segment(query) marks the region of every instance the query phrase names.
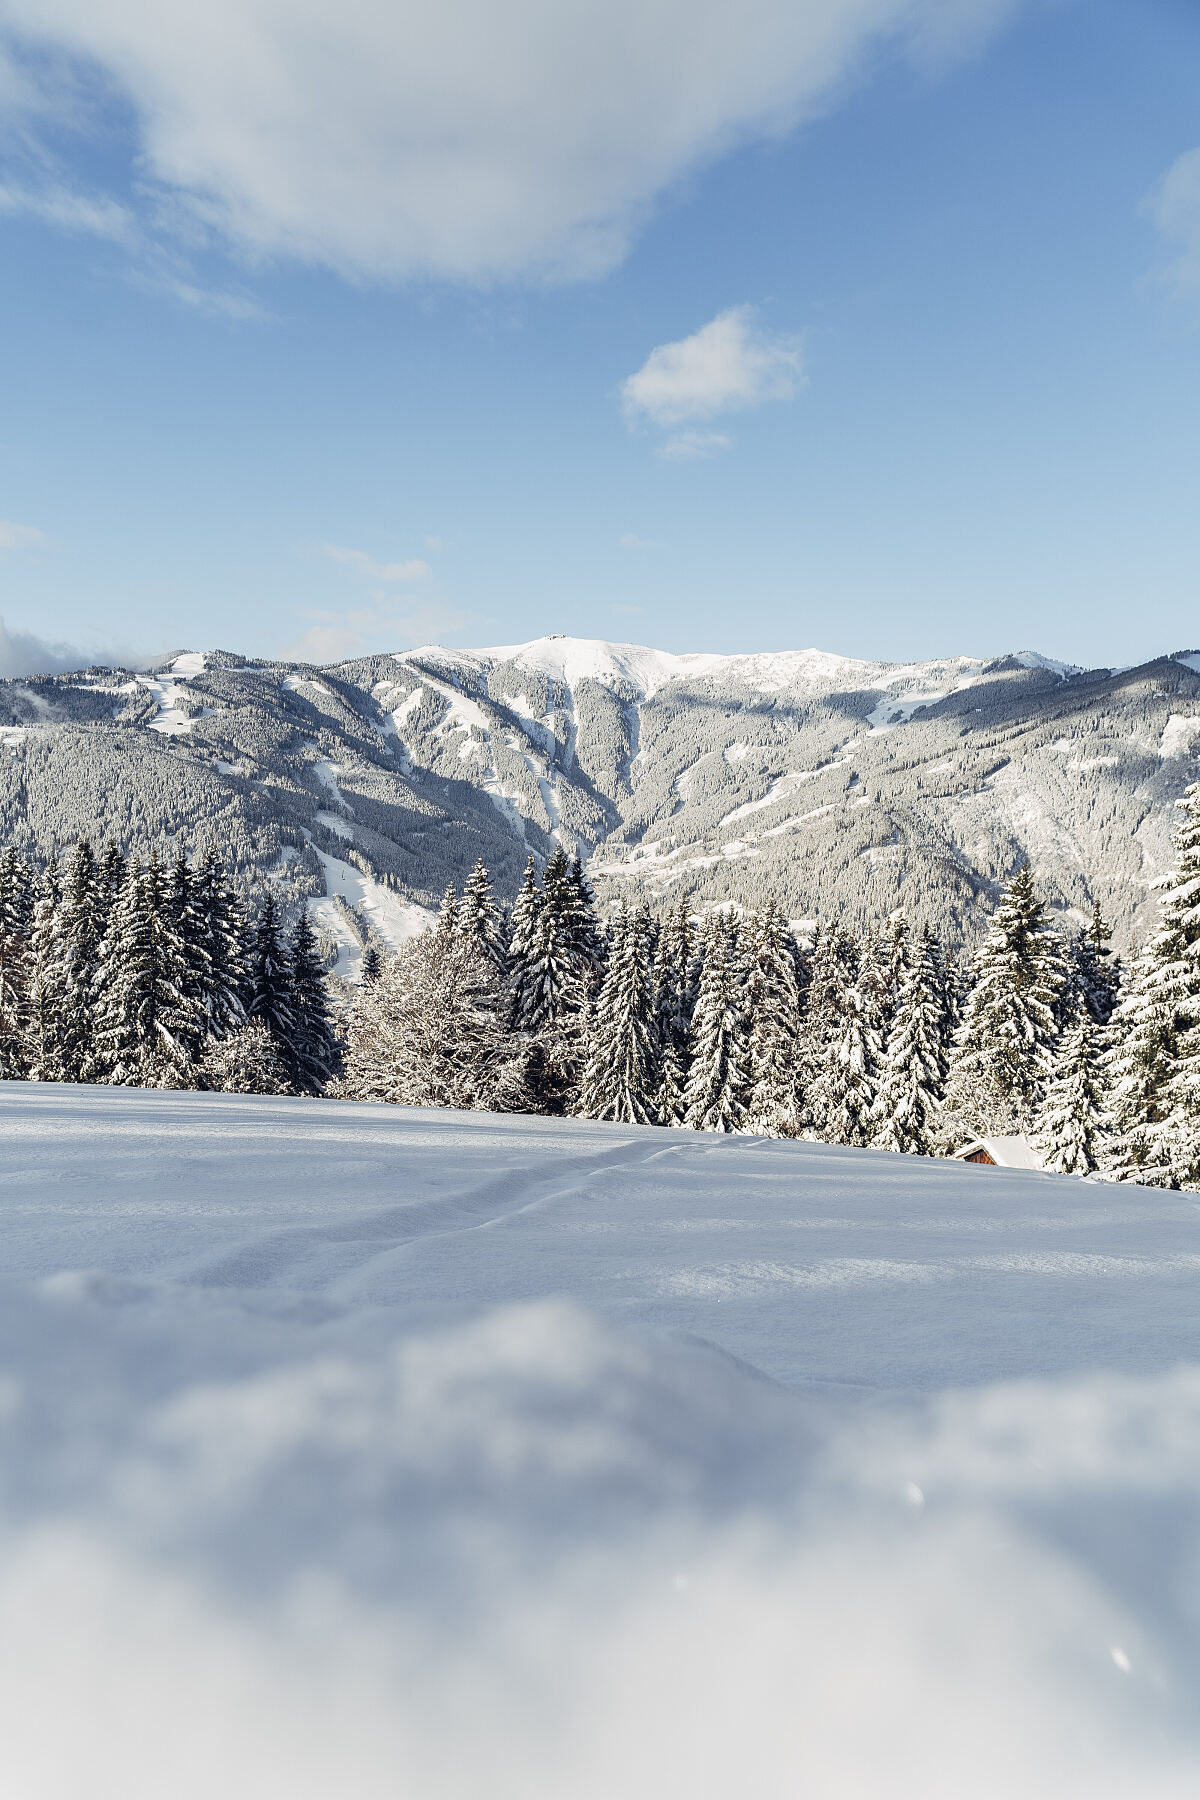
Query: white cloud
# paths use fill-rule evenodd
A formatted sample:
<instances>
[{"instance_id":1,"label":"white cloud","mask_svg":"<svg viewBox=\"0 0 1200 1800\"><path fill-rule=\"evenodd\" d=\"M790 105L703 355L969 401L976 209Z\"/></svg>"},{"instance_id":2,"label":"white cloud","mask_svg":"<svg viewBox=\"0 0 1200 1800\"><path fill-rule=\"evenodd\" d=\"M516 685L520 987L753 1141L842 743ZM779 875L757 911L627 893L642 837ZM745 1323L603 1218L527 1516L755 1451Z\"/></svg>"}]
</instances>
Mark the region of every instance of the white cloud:
<instances>
[{"instance_id":1,"label":"white cloud","mask_svg":"<svg viewBox=\"0 0 1200 1800\"><path fill-rule=\"evenodd\" d=\"M726 434L710 431L689 430L672 434L657 450L657 455L665 460L702 460L722 452L732 447L733 439Z\"/></svg>"},{"instance_id":2,"label":"white cloud","mask_svg":"<svg viewBox=\"0 0 1200 1800\"><path fill-rule=\"evenodd\" d=\"M379 563L361 550L330 544L324 544L319 547L324 555L371 580L386 583L404 583L428 578L433 573L429 563L421 559L411 559L399 562Z\"/></svg>"},{"instance_id":3,"label":"white cloud","mask_svg":"<svg viewBox=\"0 0 1200 1800\"><path fill-rule=\"evenodd\" d=\"M621 536L617 541L620 548L637 551L654 549L658 547L655 540L644 538L632 533L628 533Z\"/></svg>"},{"instance_id":4,"label":"white cloud","mask_svg":"<svg viewBox=\"0 0 1200 1800\"><path fill-rule=\"evenodd\" d=\"M1200 288L1200 148L1196 148L1179 157L1151 195L1147 204L1152 217L1166 237L1179 246L1180 254L1171 271L1175 286L1187 290Z\"/></svg>"},{"instance_id":5,"label":"white cloud","mask_svg":"<svg viewBox=\"0 0 1200 1800\"><path fill-rule=\"evenodd\" d=\"M129 242L134 235L133 216L126 207L104 195L90 195L56 182L33 186L10 182L0 182L0 216L31 216L65 231L88 234L120 242Z\"/></svg>"},{"instance_id":6,"label":"white cloud","mask_svg":"<svg viewBox=\"0 0 1200 1800\"><path fill-rule=\"evenodd\" d=\"M742 305L727 309L687 338L654 348L641 368L622 384L622 399L628 417L667 427L790 397L804 377L800 346L794 338L772 335L757 326L753 307Z\"/></svg>"},{"instance_id":7,"label":"white cloud","mask_svg":"<svg viewBox=\"0 0 1200 1800\"><path fill-rule=\"evenodd\" d=\"M389 0L171 0L0 0L0 18L23 53L0 70L0 88L21 89L27 115L38 100L47 114L86 113L77 96L95 88L97 70L128 104L135 134L138 178L252 256L288 256L357 276L396 278L424 275L474 280L521 276L588 277L617 264L654 201L686 172L748 140L782 134L829 102L875 49L889 41L921 56L969 51L1014 0L683 0L577 0L568 7L537 0Z\"/></svg>"},{"instance_id":8,"label":"white cloud","mask_svg":"<svg viewBox=\"0 0 1200 1800\"><path fill-rule=\"evenodd\" d=\"M82 648L59 642L50 642L23 630L8 628L0 617L0 678L18 678L37 675L63 673L84 669L95 664L136 668L144 665L147 657L124 646Z\"/></svg>"},{"instance_id":9,"label":"white cloud","mask_svg":"<svg viewBox=\"0 0 1200 1800\"><path fill-rule=\"evenodd\" d=\"M0 551L38 547L46 542L45 534L33 527L26 526L10 521L0 520Z\"/></svg>"}]
</instances>

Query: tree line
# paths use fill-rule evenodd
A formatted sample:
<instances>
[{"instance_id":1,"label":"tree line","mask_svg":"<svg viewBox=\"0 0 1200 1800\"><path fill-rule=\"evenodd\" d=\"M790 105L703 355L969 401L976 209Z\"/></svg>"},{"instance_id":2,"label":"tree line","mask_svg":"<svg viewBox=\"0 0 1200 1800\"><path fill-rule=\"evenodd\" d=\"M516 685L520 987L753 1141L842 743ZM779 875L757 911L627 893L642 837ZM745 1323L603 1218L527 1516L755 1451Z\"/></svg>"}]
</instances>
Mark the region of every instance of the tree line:
<instances>
[{"instance_id":1,"label":"tree line","mask_svg":"<svg viewBox=\"0 0 1200 1800\"><path fill-rule=\"evenodd\" d=\"M832 920L802 942L777 903L694 916L683 899L660 919L643 903L618 902L602 921L580 862L556 850L539 878L532 857L515 903L501 906L481 861L459 893L448 887L436 925L386 957L369 944L352 1004L333 1009L306 915L284 934L270 889L253 924L241 911L210 854L191 866L181 854L170 870L77 845L66 867L34 876L11 849L0 858L0 1074L20 1078L302 1093L407 1104L492 1109L812 1140L912 1154L948 1154L972 1137L1028 1134L1051 1169L1200 1188L1200 783L1182 800L1175 869L1160 885L1160 925L1123 972L1098 905L1086 927L1066 933L1053 925L1027 866L1010 881L973 956L954 961L929 927L914 932L900 911L863 936Z\"/></svg>"},{"instance_id":2,"label":"tree line","mask_svg":"<svg viewBox=\"0 0 1200 1800\"><path fill-rule=\"evenodd\" d=\"M209 852L192 865L181 852L169 869L157 858L126 858L111 844L97 857L90 842L81 840L62 867L55 858L37 875L12 845L0 855L0 1078L160 1087L209 1087L232 1092L322 1093L337 1074L341 1053L324 971L306 911L286 933L269 886L253 923Z\"/></svg>"}]
</instances>

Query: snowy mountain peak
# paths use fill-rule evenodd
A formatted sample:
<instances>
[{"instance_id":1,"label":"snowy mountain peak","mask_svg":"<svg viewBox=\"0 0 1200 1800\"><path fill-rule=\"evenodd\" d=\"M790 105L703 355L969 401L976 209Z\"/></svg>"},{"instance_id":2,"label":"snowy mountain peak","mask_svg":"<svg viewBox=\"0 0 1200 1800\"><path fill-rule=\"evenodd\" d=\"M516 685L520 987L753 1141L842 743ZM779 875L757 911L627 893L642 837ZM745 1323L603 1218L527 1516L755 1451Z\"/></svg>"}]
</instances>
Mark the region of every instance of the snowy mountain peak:
<instances>
[{"instance_id":1,"label":"snowy mountain peak","mask_svg":"<svg viewBox=\"0 0 1200 1800\"><path fill-rule=\"evenodd\" d=\"M639 645L553 634L525 643L463 650L430 645L396 654L401 664L438 665L449 673L468 670L476 680L501 665L527 670L574 687L584 678L611 688L632 687L639 699L648 700L668 685L679 681L717 678L736 686L774 693L786 688L826 692L841 687L888 690L910 681L933 699L953 691L1000 659L954 657L907 664L858 659L814 648L737 654L704 652L676 653ZM1041 669L1064 676L1080 672L1078 667L1026 650L1010 658L1024 667Z\"/></svg>"}]
</instances>

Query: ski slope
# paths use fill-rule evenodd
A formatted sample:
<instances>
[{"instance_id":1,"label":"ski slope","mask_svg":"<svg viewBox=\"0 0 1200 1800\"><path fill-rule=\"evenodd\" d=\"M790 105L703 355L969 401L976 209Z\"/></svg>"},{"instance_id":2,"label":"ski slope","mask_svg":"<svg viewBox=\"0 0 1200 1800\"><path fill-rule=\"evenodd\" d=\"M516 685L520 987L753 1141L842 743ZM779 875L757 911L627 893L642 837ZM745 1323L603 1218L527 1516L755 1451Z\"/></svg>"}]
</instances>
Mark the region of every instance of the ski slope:
<instances>
[{"instance_id":1,"label":"ski slope","mask_svg":"<svg viewBox=\"0 0 1200 1800\"><path fill-rule=\"evenodd\" d=\"M1197 1198L873 1153L587 1124L285 1100L0 1084L0 1221L5 1251L0 1353L0 1790L19 1796L387 1800L854 1797L1193 1795L1200 1771L1200 1205Z\"/></svg>"}]
</instances>

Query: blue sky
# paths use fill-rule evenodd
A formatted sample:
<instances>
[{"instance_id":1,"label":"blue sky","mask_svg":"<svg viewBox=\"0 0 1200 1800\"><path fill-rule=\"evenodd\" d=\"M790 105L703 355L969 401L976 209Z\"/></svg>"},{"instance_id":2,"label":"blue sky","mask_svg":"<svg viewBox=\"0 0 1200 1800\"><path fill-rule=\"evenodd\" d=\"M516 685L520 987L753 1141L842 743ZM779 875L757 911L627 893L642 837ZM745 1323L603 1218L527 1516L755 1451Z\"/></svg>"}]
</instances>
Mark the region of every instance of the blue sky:
<instances>
[{"instance_id":1,"label":"blue sky","mask_svg":"<svg viewBox=\"0 0 1200 1800\"><path fill-rule=\"evenodd\" d=\"M690 650L807 647L892 660L1027 647L1087 664L1124 663L1200 641L1200 9L1181 0L581 0L556 12L529 0L444 0L436 28L414 0L179 0L168 12L143 0L0 0L0 151L0 660L13 673L54 659L54 644L128 657L185 645L327 658L424 642L511 643L556 630Z\"/></svg>"}]
</instances>

